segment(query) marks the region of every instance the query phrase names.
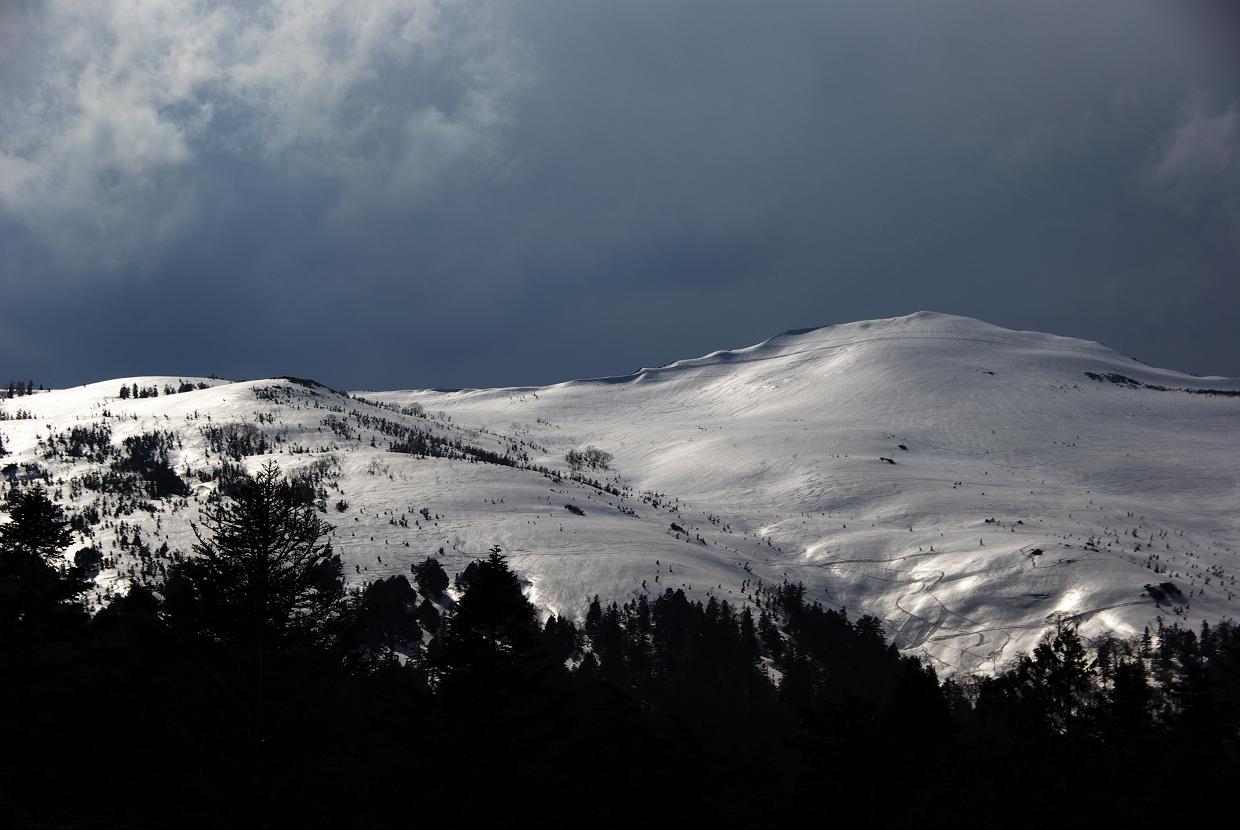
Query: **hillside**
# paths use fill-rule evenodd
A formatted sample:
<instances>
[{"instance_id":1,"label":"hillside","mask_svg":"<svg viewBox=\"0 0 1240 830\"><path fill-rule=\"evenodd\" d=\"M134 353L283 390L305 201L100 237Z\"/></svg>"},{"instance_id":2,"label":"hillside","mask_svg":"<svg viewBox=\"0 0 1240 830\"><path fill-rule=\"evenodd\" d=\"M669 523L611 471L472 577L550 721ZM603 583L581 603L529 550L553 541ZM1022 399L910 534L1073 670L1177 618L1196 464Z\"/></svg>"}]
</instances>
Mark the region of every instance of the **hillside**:
<instances>
[{"instance_id":1,"label":"hillside","mask_svg":"<svg viewBox=\"0 0 1240 830\"><path fill-rule=\"evenodd\" d=\"M1078 618L1084 633L1136 634L1157 616L1194 623L1239 615L1240 381L1150 368L1095 343L1038 333L1010 331L966 318L920 312L910 316L787 333L755 345L618 376L536 388L342 393L294 378L239 382L173 377L125 378L4 401L5 477L42 478L77 517L84 538L108 557L98 580L100 597L134 577L158 577L172 556L191 550L197 508L239 463L252 469L273 457L289 474L302 474L335 525L334 542L355 582L408 571L410 563L435 554L453 572L498 543L528 581L529 597L546 610L578 615L593 593L610 599L676 586L742 603L757 581L800 580L825 604L879 615L898 645L949 670L988 671L1033 645L1056 613ZM592 445L612 455L611 467L570 470L564 455ZM119 397L121 386L160 389L157 397ZM186 485L181 489L159 472L162 457Z\"/></svg>"}]
</instances>

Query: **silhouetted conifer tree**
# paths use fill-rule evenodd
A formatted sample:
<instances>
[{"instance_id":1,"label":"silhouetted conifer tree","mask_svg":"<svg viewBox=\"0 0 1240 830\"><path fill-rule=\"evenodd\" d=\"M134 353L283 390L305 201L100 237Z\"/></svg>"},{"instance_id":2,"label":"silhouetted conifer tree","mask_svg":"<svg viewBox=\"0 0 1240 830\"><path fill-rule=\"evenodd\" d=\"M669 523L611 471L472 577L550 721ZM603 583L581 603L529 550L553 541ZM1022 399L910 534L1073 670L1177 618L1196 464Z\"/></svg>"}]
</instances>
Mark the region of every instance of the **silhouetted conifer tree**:
<instances>
[{"instance_id":1,"label":"silhouetted conifer tree","mask_svg":"<svg viewBox=\"0 0 1240 830\"><path fill-rule=\"evenodd\" d=\"M502 685L526 682L539 668L538 659L541 655L541 634L534 606L525 598L516 575L498 547L493 548L487 559L474 562L472 574L441 635L443 652L439 662L444 689L455 689L465 695L489 695Z\"/></svg>"},{"instance_id":2,"label":"silhouetted conifer tree","mask_svg":"<svg viewBox=\"0 0 1240 830\"><path fill-rule=\"evenodd\" d=\"M11 520L0 526L0 641L3 653L10 654L36 649L49 640L83 623L87 618L78 598L91 584L77 569L56 560L73 539L60 508L51 501L40 485L28 489L11 491L4 507Z\"/></svg>"},{"instance_id":3,"label":"silhouetted conifer tree","mask_svg":"<svg viewBox=\"0 0 1240 830\"><path fill-rule=\"evenodd\" d=\"M367 647L374 651L385 649L399 652L409 657L418 657L422 651L422 630L418 620L418 596L404 575L400 574L370 584L362 594L362 612L365 622L365 635Z\"/></svg>"},{"instance_id":4,"label":"silhouetted conifer tree","mask_svg":"<svg viewBox=\"0 0 1240 830\"><path fill-rule=\"evenodd\" d=\"M449 578L438 560L432 557L427 557L423 562L413 564L411 568L418 590L423 596L429 599L433 599L443 596L449 585Z\"/></svg>"}]
</instances>

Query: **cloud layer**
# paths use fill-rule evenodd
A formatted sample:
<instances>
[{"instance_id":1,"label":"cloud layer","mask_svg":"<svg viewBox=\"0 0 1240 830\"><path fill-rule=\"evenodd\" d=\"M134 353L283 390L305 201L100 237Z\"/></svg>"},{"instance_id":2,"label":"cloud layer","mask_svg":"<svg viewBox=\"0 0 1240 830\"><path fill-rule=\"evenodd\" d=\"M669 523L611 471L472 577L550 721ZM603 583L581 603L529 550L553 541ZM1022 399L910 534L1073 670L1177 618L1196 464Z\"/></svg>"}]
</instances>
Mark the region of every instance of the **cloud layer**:
<instances>
[{"instance_id":1,"label":"cloud layer","mask_svg":"<svg viewBox=\"0 0 1240 830\"><path fill-rule=\"evenodd\" d=\"M4 23L20 54L9 59L29 77L26 84L5 88L0 118L0 200L7 211L80 270L100 265L116 269L156 257L164 241L211 210L204 192L220 158L246 160L282 177L334 180L343 188L385 186L410 191L450 171L463 156L490 155L527 70L520 46L507 38L497 8L438 0L376 0L366 3L290 0L213 4L190 0L133 0L96 4L58 1L9 13Z\"/></svg>"},{"instance_id":2,"label":"cloud layer","mask_svg":"<svg viewBox=\"0 0 1240 830\"><path fill-rule=\"evenodd\" d=\"M1100 340L1142 359L1175 368L1240 375L1240 338L1232 311L1240 301L1240 51L1235 4L1221 0L1128 0L1023 2L822 0L568 3L557 0L116 0L110 3L23 2L0 5L0 308L23 309L0 324L0 373L61 383L143 372L311 375L340 386L525 384L612 373L758 340L783 329L935 309Z\"/></svg>"}]
</instances>

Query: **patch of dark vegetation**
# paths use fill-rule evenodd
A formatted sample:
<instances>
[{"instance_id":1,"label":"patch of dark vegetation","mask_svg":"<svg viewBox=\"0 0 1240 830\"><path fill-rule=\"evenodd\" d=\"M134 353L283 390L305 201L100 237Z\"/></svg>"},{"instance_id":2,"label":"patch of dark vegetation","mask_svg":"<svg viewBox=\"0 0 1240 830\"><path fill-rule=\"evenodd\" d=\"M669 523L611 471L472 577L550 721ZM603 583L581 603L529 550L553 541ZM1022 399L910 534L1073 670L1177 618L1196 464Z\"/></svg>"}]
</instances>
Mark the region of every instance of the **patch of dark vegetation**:
<instances>
[{"instance_id":1,"label":"patch of dark vegetation","mask_svg":"<svg viewBox=\"0 0 1240 830\"><path fill-rule=\"evenodd\" d=\"M328 415L323 419L322 424L327 427L336 435L346 440L351 440L356 436L347 420L336 415Z\"/></svg>"},{"instance_id":2,"label":"patch of dark vegetation","mask_svg":"<svg viewBox=\"0 0 1240 830\"><path fill-rule=\"evenodd\" d=\"M1144 386L1141 382L1118 373L1098 373L1087 371L1084 374L1091 379L1100 382L1104 382L1136 388Z\"/></svg>"},{"instance_id":3,"label":"patch of dark vegetation","mask_svg":"<svg viewBox=\"0 0 1240 830\"><path fill-rule=\"evenodd\" d=\"M103 515L97 503L93 503L80 508L69 517L71 527L74 531L83 535L90 535L91 529L102 521Z\"/></svg>"},{"instance_id":4,"label":"patch of dark vegetation","mask_svg":"<svg viewBox=\"0 0 1240 830\"><path fill-rule=\"evenodd\" d=\"M122 385L117 396L121 399L134 399L158 397L160 393L159 387L155 385L140 387L135 383L131 385ZM175 386L171 384L164 384L162 391L165 396L190 392L198 390L208 389L209 385L204 382L193 383L182 379Z\"/></svg>"},{"instance_id":5,"label":"patch of dark vegetation","mask_svg":"<svg viewBox=\"0 0 1240 830\"><path fill-rule=\"evenodd\" d=\"M598 491L619 498L624 498L632 495L630 490L626 487L622 487L618 481L606 482L579 472L571 472L566 476L560 471L537 464L521 464L522 468L541 473L553 482L560 483L566 479Z\"/></svg>"},{"instance_id":6,"label":"patch of dark vegetation","mask_svg":"<svg viewBox=\"0 0 1240 830\"><path fill-rule=\"evenodd\" d=\"M143 482L145 493L151 498L183 497L189 495L190 489L172 467L170 460L170 452L181 445L177 436L170 431L155 431L129 437L123 440L124 454L112 464L113 471L122 474L132 474Z\"/></svg>"},{"instance_id":7,"label":"patch of dark vegetation","mask_svg":"<svg viewBox=\"0 0 1240 830\"><path fill-rule=\"evenodd\" d=\"M416 403L411 403L403 405L397 405L367 398L356 394L351 396L353 400L360 402L373 407L413 417L423 418L427 417L424 407L420 404Z\"/></svg>"},{"instance_id":8,"label":"patch of dark vegetation","mask_svg":"<svg viewBox=\"0 0 1240 830\"><path fill-rule=\"evenodd\" d=\"M566 454L565 459L571 470L578 471L583 469L600 470L610 470L613 462L613 455L594 446L587 446L584 450L571 449Z\"/></svg>"},{"instance_id":9,"label":"patch of dark vegetation","mask_svg":"<svg viewBox=\"0 0 1240 830\"><path fill-rule=\"evenodd\" d=\"M217 466L213 468L198 469L195 473L198 480L203 483L212 483L216 485L214 491L207 496L208 500L214 502L224 497L231 497L237 493L239 485L248 478L248 473L242 465L225 459Z\"/></svg>"},{"instance_id":10,"label":"patch of dark vegetation","mask_svg":"<svg viewBox=\"0 0 1240 830\"><path fill-rule=\"evenodd\" d=\"M256 400L281 404L287 404L291 402L294 396L294 391L286 386L272 386L254 387L252 391Z\"/></svg>"},{"instance_id":11,"label":"patch of dark vegetation","mask_svg":"<svg viewBox=\"0 0 1240 830\"><path fill-rule=\"evenodd\" d=\"M580 516L585 516L585 511L577 505L569 503L564 505L564 508L569 512L575 515Z\"/></svg>"},{"instance_id":12,"label":"patch of dark vegetation","mask_svg":"<svg viewBox=\"0 0 1240 830\"><path fill-rule=\"evenodd\" d=\"M246 456L267 454L269 445L262 430L253 424L237 422L218 425L211 424L201 427L200 431L206 440L211 451L237 461Z\"/></svg>"},{"instance_id":13,"label":"patch of dark vegetation","mask_svg":"<svg viewBox=\"0 0 1240 830\"><path fill-rule=\"evenodd\" d=\"M73 560L73 565L85 575L92 577L98 574L102 567L104 560L104 555L99 549L93 546L86 546L75 552Z\"/></svg>"},{"instance_id":14,"label":"patch of dark vegetation","mask_svg":"<svg viewBox=\"0 0 1240 830\"><path fill-rule=\"evenodd\" d=\"M35 388L32 380L28 380L24 382L20 381L11 381L8 383L7 392L0 392L0 398L11 398L35 394ZM39 390L43 390L43 384L39 383Z\"/></svg>"},{"instance_id":15,"label":"patch of dark vegetation","mask_svg":"<svg viewBox=\"0 0 1240 830\"><path fill-rule=\"evenodd\" d=\"M444 596L449 586L449 577L438 560L432 557L428 557L422 562L411 565L411 571L414 576L418 591L427 599L436 600Z\"/></svg>"},{"instance_id":16,"label":"patch of dark vegetation","mask_svg":"<svg viewBox=\"0 0 1240 830\"><path fill-rule=\"evenodd\" d=\"M111 428L103 423L99 425L75 426L66 431L37 441L43 458L60 460L67 459L103 463L116 452L111 442Z\"/></svg>"},{"instance_id":17,"label":"patch of dark vegetation","mask_svg":"<svg viewBox=\"0 0 1240 830\"><path fill-rule=\"evenodd\" d=\"M233 498L239 493L242 486L249 478L248 473L244 467L238 464L225 461L213 471L212 478L216 485L215 491L210 495L211 501L217 501L222 498Z\"/></svg>"},{"instance_id":18,"label":"patch of dark vegetation","mask_svg":"<svg viewBox=\"0 0 1240 830\"><path fill-rule=\"evenodd\" d=\"M1142 382L1118 373L1098 373L1087 371L1084 374L1091 379L1100 382L1110 383L1133 389L1144 389L1156 391L1173 392L1222 397L1240 397L1240 390L1223 390L1206 388L1170 387Z\"/></svg>"},{"instance_id":19,"label":"patch of dark vegetation","mask_svg":"<svg viewBox=\"0 0 1240 830\"><path fill-rule=\"evenodd\" d=\"M1156 585L1147 584L1143 587L1151 598L1160 603L1170 600L1180 600L1184 598L1183 593L1180 588L1171 582L1163 582Z\"/></svg>"},{"instance_id":20,"label":"patch of dark vegetation","mask_svg":"<svg viewBox=\"0 0 1240 830\"><path fill-rule=\"evenodd\" d=\"M504 453L468 444L458 439L450 439L436 434L431 429L405 424L380 416L354 410L348 416L361 429L369 430L393 439L387 448L389 451L426 458L431 457L491 464L509 467L527 467L529 460L528 454L516 443L510 441ZM343 437L356 437L350 423L341 419L335 419L330 426Z\"/></svg>"},{"instance_id":21,"label":"patch of dark vegetation","mask_svg":"<svg viewBox=\"0 0 1240 830\"><path fill-rule=\"evenodd\" d=\"M313 504L319 512L326 513L328 494L325 484L338 482L340 474L339 461L332 455L325 458L317 459L304 469L288 477L290 489L298 505Z\"/></svg>"},{"instance_id":22,"label":"patch of dark vegetation","mask_svg":"<svg viewBox=\"0 0 1240 830\"><path fill-rule=\"evenodd\" d=\"M942 804L962 804L1014 827L1045 827L1049 810L1029 803L1030 781L1078 824L1142 826L1166 811L1170 793L1226 792L1240 782L1240 627L1228 621L1196 630L1163 625L1134 639L1082 639L1070 618L1057 618L1036 648L990 676L940 680L933 667L894 648L877 618L826 607L798 583L749 584L738 595L696 597L680 589L636 593L624 602L587 601L580 616L541 616L498 547L460 571L455 602L446 597L448 574L432 559L413 569L417 591L400 573L348 592L326 525L272 466L238 481L232 497L204 508L193 557L155 546L137 525L116 522L117 545L131 561L132 588L91 617L84 603L93 570L108 563L89 549L67 556L74 541L59 507L37 485L10 491L0 529L0 701L1 793L21 827L151 827L175 814L178 827L297 826L313 827L499 824L536 797L601 826L631 823L634 807L679 824L755 827L828 826L847 820L872 826L956 826L959 817L933 818ZM106 774L78 776L66 787L64 765L85 734L106 751ZM1175 821L1201 824L1218 799L1176 798ZM175 772L132 797L116 798L116 782L149 779L153 759ZM1157 770L1158 786L1135 786Z\"/></svg>"},{"instance_id":23,"label":"patch of dark vegetation","mask_svg":"<svg viewBox=\"0 0 1240 830\"><path fill-rule=\"evenodd\" d=\"M88 491L98 495L86 505L79 505L69 518L72 528L86 537L93 537L93 528L108 519L127 516L139 511L155 515L160 509L150 500L152 487L134 472L121 472L111 466L101 469L94 469L73 477L67 482L68 496L75 502L79 502ZM166 506L174 510L185 505L185 501L170 498ZM58 495L64 491L57 489Z\"/></svg>"},{"instance_id":24,"label":"patch of dark vegetation","mask_svg":"<svg viewBox=\"0 0 1240 830\"><path fill-rule=\"evenodd\" d=\"M423 647L423 629L419 622L419 596L405 575L397 574L370 584L360 597L361 639L367 654L383 656L392 654L409 655L419 654Z\"/></svg>"},{"instance_id":25,"label":"patch of dark vegetation","mask_svg":"<svg viewBox=\"0 0 1240 830\"><path fill-rule=\"evenodd\" d=\"M50 471L35 462L24 462L20 463L10 463L0 468L0 475L6 482L13 483L41 481L46 484L51 484L53 480Z\"/></svg>"},{"instance_id":26,"label":"patch of dark vegetation","mask_svg":"<svg viewBox=\"0 0 1240 830\"><path fill-rule=\"evenodd\" d=\"M140 505L148 505L147 499L160 499L188 496L189 488L171 466L170 451L180 445L174 433L166 431L147 432L125 438L120 449L111 444L111 430L106 426L74 427L43 444L45 458L60 458L81 459L97 463L110 462L106 469L89 471L70 480L70 492L76 496L83 490L104 492L137 500ZM88 517L81 517L78 521L94 524Z\"/></svg>"},{"instance_id":27,"label":"patch of dark vegetation","mask_svg":"<svg viewBox=\"0 0 1240 830\"><path fill-rule=\"evenodd\" d=\"M295 377L296 376L278 376L277 378L303 387L312 389L316 387L327 388L323 385L311 379Z\"/></svg>"},{"instance_id":28,"label":"patch of dark vegetation","mask_svg":"<svg viewBox=\"0 0 1240 830\"><path fill-rule=\"evenodd\" d=\"M292 376L278 376L273 379L284 380L290 383L300 386L309 390L316 395L322 394L316 390L323 390L345 398L350 397L347 392L333 388L312 379Z\"/></svg>"}]
</instances>

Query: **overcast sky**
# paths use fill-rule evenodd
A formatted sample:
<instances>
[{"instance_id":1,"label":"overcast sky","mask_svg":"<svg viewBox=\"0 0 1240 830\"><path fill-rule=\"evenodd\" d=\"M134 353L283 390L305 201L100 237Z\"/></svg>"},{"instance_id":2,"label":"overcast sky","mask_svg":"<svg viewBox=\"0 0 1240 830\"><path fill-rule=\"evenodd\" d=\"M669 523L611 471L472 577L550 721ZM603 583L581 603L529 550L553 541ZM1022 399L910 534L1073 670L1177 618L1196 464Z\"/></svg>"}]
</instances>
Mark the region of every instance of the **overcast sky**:
<instances>
[{"instance_id":1,"label":"overcast sky","mask_svg":"<svg viewBox=\"0 0 1240 830\"><path fill-rule=\"evenodd\" d=\"M516 385L612 374L757 341L786 329L935 310L1096 340L1157 366L1240 377L1240 20L1229 0L976 0L650 1L255 0L81 3L0 1L0 383L15 377L58 386L133 374L306 375L347 388Z\"/></svg>"}]
</instances>

